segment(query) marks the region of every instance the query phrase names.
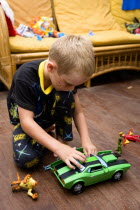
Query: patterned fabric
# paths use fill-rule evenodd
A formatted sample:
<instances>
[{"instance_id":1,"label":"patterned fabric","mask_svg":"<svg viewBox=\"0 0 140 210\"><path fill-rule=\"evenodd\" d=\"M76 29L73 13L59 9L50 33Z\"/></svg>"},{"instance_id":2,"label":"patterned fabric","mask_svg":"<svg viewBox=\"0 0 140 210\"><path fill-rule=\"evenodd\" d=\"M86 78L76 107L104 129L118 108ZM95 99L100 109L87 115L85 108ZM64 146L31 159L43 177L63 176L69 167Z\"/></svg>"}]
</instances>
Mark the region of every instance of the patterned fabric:
<instances>
[{"instance_id":1,"label":"patterned fabric","mask_svg":"<svg viewBox=\"0 0 140 210\"><path fill-rule=\"evenodd\" d=\"M72 128L72 118L74 111L75 105L74 101L73 94L72 92L58 92L54 90L51 92L51 96L43 116L42 114L42 118L40 118L40 126L44 128L49 127L55 123L56 127L56 134L66 141L70 141L73 139ZM41 158L44 156L46 149L25 133L21 127L20 123L18 123L18 124L14 126L13 137L13 143L14 159L17 165L24 168L29 168L35 166L39 163ZM11 117L15 118L19 118L17 110L17 106L12 105L10 110L9 110ZM47 120L44 125L44 123L43 119L44 119L44 115Z\"/></svg>"},{"instance_id":2,"label":"patterned fabric","mask_svg":"<svg viewBox=\"0 0 140 210\"><path fill-rule=\"evenodd\" d=\"M56 91L54 88L50 94L49 94L47 98L46 103L43 107L42 105L42 101L40 100L44 100L43 98L39 100L38 106L35 111L35 119L34 119L42 128L46 128L49 127L54 124L56 125L56 133L60 136L65 140L69 141L73 139L72 130L72 120L74 112L75 104L74 100L73 91L68 91L70 92L64 91ZM17 124L20 122L19 117L18 110L18 106L15 102L11 100L11 102L8 106L9 114L11 122L15 122L12 124Z\"/></svg>"},{"instance_id":3,"label":"patterned fabric","mask_svg":"<svg viewBox=\"0 0 140 210\"><path fill-rule=\"evenodd\" d=\"M14 125L13 138L13 143L14 159L16 163L19 167L26 168L30 168L36 166L39 162L42 157L43 157L47 150L43 146L38 143L33 139L26 134L22 129L20 123L15 126Z\"/></svg>"},{"instance_id":4,"label":"patterned fabric","mask_svg":"<svg viewBox=\"0 0 140 210\"><path fill-rule=\"evenodd\" d=\"M7 102L10 120L11 124L16 125L13 134L13 140L14 158L16 162L19 166L26 167L24 163L31 163L27 165L38 164L40 157L36 151L40 150L41 146L36 142L32 147L32 142L35 141L25 133L22 129L20 125L20 121L18 111L18 106L31 111L34 113L34 121L38 124L43 128L47 128L54 124L56 128L56 134L62 138L63 140L70 141L73 139L72 128L72 120L74 112L75 106L74 95L76 92L76 90L72 91L57 91L52 85L45 90L43 90L41 84L41 79L43 82L42 76L38 75L38 69L44 68L45 62L41 60L37 60L25 64L20 67L16 72L13 80L11 88L8 95ZM41 71L44 76L42 69ZM22 156L22 158L18 158ZM19 148L17 147L22 146Z\"/></svg>"}]
</instances>

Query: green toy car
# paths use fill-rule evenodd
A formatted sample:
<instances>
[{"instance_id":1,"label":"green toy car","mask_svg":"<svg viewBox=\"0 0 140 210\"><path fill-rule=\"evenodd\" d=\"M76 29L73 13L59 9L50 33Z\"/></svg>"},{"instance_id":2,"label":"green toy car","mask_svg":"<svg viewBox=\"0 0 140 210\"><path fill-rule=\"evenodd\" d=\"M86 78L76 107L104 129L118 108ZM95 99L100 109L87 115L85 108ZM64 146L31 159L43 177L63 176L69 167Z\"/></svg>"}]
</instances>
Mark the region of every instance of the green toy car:
<instances>
[{"instance_id":1,"label":"green toy car","mask_svg":"<svg viewBox=\"0 0 140 210\"><path fill-rule=\"evenodd\" d=\"M74 194L78 194L82 192L85 186L88 186L105 180L112 179L115 181L117 181L121 179L123 175L123 173L127 171L130 167L131 166L126 160L122 159L118 160L118 156L119 158L121 156L117 153L113 153L112 150L107 150L109 151L104 151L98 152L98 155L92 155L88 157L85 163L81 163L82 167L81 169L77 168L75 170L71 169L61 160L54 162L48 166L44 167L45 170L51 169L58 179L64 188L69 189L71 189ZM76 150L83 152L83 148L80 148Z\"/></svg>"}]
</instances>

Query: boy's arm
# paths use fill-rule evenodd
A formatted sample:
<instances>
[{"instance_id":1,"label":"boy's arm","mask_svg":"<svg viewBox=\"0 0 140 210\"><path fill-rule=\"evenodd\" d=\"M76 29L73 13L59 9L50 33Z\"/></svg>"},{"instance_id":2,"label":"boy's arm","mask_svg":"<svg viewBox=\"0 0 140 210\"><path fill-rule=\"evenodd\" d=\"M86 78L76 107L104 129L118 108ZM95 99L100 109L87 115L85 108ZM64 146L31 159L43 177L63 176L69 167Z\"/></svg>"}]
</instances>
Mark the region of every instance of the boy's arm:
<instances>
[{"instance_id":1,"label":"boy's arm","mask_svg":"<svg viewBox=\"0 0 140 210\"><path fill-rule=\"evenodd\" d=\"M20 119L21 126L24 131L25 132L39 143L47 148L59 156L61 160L63 160L69 167L73 169L76 168L70 163L72 163L78 167L80 168L81 166L76 160L76 159L80 161L84 162L86 159L85 155L84 155L80 152L69 146L61 143L57 140L51 136L46 132L34 121L34 113L31 111L25 109L18 106L18 110Z\"/></svg>"},{"instance_id":2,"label":"boy's arm","mask_svg":"<svg viewBox=\"0 0 140 210\"><path fill-rule=\"evenodd\" d=\"M95 146L92 143L90 139L88 130L86 120L80 104L79 98L77 94L74 95L75 101L75 108L74 119L75 125L79 133L81 140L82 146L86 155L89 156L91 155L89 154L97 154L97 150Z\"/></svg>"}]
</instances>

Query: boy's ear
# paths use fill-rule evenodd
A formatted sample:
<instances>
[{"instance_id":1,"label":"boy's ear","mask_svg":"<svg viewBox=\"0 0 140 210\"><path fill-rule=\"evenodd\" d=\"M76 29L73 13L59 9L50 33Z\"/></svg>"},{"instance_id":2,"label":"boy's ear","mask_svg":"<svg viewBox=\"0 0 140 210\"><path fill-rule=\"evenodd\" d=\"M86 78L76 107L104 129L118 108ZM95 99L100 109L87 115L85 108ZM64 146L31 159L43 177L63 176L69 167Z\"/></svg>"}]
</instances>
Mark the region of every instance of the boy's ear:
<instances>
[{"instance_id":1,"label":"boy's ear","mask_svg":"<svg viewBox=\"0 0 140 210\"><path fill-rule=\"evenodd\" d=\"M50 60L47 64L47 66L48 72L52 72L54 68L54 65Z\"/></svg>"},{"instance_id":2,"label":"boy's ear","mask_svg":"<svg viewBox=\"0 0 140 210\"><path fill-rule=\"evenodd\" d=\"M50 60L47 64L47 68L49 72L50 72L54 71L57 67L56 63L51 61Z\"/></svg>"}]
</instances>

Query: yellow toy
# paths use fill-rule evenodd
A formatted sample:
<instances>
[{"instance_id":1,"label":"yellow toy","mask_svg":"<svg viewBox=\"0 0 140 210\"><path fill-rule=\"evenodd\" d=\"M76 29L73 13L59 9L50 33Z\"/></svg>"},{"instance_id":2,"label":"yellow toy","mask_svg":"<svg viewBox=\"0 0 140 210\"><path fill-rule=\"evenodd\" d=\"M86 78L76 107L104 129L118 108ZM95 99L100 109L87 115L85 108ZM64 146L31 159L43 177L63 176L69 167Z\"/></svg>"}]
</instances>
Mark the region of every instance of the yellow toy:
<instances>
[{"instance_id":1,"label":"yellow toy","mask_svg":"<svg viewBox=\"0 0 140 210\"><path fill-rule=\"evenodd\" d=\"M30 24L32 29L34 33L40 35L42 37L46 36L49 37L50 35L51 34L52 34L55 29L55 27L53 23L53 18L45 17L34 17L31 22L31 24Z\"/></svg>"},{"instance_id":2,"label":"yellow toy","mask_svg":"<svg viewBox=\"0 0 140 210\"><path fill-rule=\"evenodd\" d=\"M37 185L38 182L33 179L29 173L23 180L20 180L20 177L18 173L17 174L18 181L14 181L11 183L12 189L12 191L18 190L22 188L24 189L28 189L28 190L27 194L33 198L33 199L37 199L38 198L38 194L36 193L33 194L32 192L33 188ZM13 185L17 185L18 186L13 186Z\"/></svg>"}]
</instances>

